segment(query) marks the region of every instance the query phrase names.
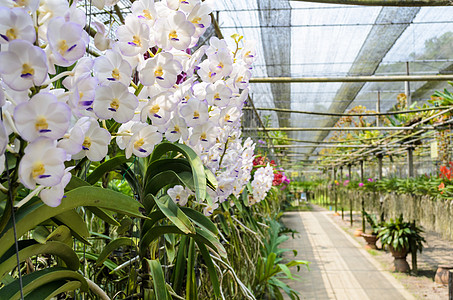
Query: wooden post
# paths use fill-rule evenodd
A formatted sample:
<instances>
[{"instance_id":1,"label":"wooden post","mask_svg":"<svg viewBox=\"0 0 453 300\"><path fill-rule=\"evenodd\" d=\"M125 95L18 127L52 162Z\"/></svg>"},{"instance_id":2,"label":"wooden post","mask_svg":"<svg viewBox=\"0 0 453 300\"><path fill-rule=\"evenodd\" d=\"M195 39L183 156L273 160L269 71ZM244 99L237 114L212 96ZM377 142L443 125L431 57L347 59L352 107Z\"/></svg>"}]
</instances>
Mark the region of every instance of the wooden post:
<instances>
[{"instance_id":1,"label":"wooden post","mask_svg":"<svg viewBox=\"0 0 453 300\"><path fill-rule=\"evenodd\" d=\"M405 81L405 89L407 108L409 108L412 103L411 98L410 87L410 83L409 81ZM406 74L409 75L409 62L406 62Z\"/></svg>"},{"instance_id":2,"label":"wooden post","mask_svg":"<svg viewBox=\"0 0 453 300\"><path fill-rule=\"evenodd\" d=\"M378 154L377 156L378 160L378 179L381 180L382 180L382 174L383 160L383 156L382 154Z\"/></svg>"},{"instance_id":3,"label":"wooden post","mask_svg":"<svg viewBox=\"0 0 453 300\"><path fill-rule=\"evenodd\" d=\"M379 113L380 113L380 91L378 90L376 106L376 112ZM376 126L379 127L380 125L380 118L378 114L376 117Z\"/></svg>"},{"instance_id":4,"label":"wooden post","mask_svg":"<svg viewBox=\"0 0 453 300\"><path fill-rule=\"evenodd\" d=\"M343 203L344 197L341 197L340 200L341 208L341 212L342 220L344 220L344 207ZM341 166L340 169L340 184L343 184L343 166ZM343 196L342 194L341 196Z\"/></svg>"},{"instance_id":5,"label":"wooden post","mask_svg":"<svg viewBox=\"0 0 453 300\"><path fill-rule=\"evenodd\" d=\"M361 204L362 222L362 232L365 233L365 225L364 207L364 197L362 192L361 199ZM362 159L360 162L360 175L361 181L363 184L364 178L364 163Z\"/></svg>"},{"instance_id":6,"label":"wooden post","mask_svg":"<svg viewBox=\"0 0 453 300\"><path fill-rule=\"evenodd\" d=\"M353 203L352 198L353 197L349 196L350 213L350 225L352 228L353 224L353 210L352 205ZM348 174L349 180L352 180L352 169L351 171L352 165L350 164L348 164Z\"/></svg>"},{"instance_id":7,"label":"wooden post","mask_svg":"<svg viewBox=\"0 0 453 300\"><path fill-rule=\"evenodd\" d=\"M416 243L417 242L413 241L411 243L411 248L412 266L412 273L415 275L417 275L418 271L417 262L417 254ZM415 232L416 222L416 221L414 220L411 225L413 231L414 230Z\"/></svg>"},{"instance_id":8,"label":"wooden post","mask_svg":"<svg viewBox=\"0 0 453 300\"><path fill-rule=\"evenodd\" d=\"M411 147L407 149L407 153L408 171L408 177L413 177L415 176L414 172L413 157L413 150L415 150Z\"/></svg>"},{"instance_id":9,"label":"wooden post","mask_svg":"<svg viewBox=\"0 0 453 300\"><path fill-rule=\"evenodd\" d=\"M452 300L453 300L453 270L449 270L449 277L448 284L449 294L449 298L447 299Z\"/></svg>"}]
</instances>

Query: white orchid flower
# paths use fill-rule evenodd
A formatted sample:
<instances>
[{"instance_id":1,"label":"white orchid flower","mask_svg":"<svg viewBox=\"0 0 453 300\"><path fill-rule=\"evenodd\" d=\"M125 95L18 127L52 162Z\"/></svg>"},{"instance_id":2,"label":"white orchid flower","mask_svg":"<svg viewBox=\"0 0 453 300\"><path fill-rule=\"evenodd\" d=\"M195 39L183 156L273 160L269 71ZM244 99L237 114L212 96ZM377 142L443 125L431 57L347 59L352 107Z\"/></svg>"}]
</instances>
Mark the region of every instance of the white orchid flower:
<instances>
[{"instance_id":1,"label":"white orchid flower","mask_svg":"<svg viewBox=\"0 0 453 300\"><path fill-rule=\"evenodd\" d=\"M178 11L171 14L166 18L160 18L154 23L155 38L157 46L167 51L173 48L180 50L186 50L191 43L191 39L195 31L195 26L189 21L187 21L186 16L183 12Z\"/></svg>"},{"instance_id":2,"label":"white orchid flower","mask_svg":"<svg viewBox=\"0 0 453 300\"><path fill-rule=\"evenodd\" d=\"M67 13L69 9L69 5L68 1L64 0L39 0L38 17L38 37L46 41L47 41L47 33L49 22L54 18L60 17L64 17L66 13Z\"/></svg>"},{"instance_id":3,"label":"white orchid flower","mask_svg":"<svg viewBox=\"0 0 453 300\"><path fill-rule=\"evenodd\" d=\"M203 210L204 215L207 216L211 216L213 214L214 210L218 208L219 206L220 205L216 202L211 205L208 204Z\"/></svg>"},{"instance_id":4,"label":"white orchid flower","mask_svg":"<svg viewBox=\"0 0 453 300\"><path fill-rule=\"evenodd\" d=\"M214 145L218 136L218 131L216 127L210 122L206 122L206 123L197 126L193 128L191 135L189 139L189 144L193 146L197 145L198 144L202 145L205 149L209 149L212 145Z\"/></svg>"},{"instance_id":5,"label":"white orchid flower","mask_svg":"<svg viewBox=\"0 0 453 300\"><path fill-rule=\"evenodd\" d=\"M232 91L226 85L224 81L221 80L209 85L206 88L206 99L209 105L214 105L218 107L225 107L229 105L230 99L232 95Z\"/></svg>"},{"instance_id":6,"label":"white orchid flower","mask_svg":"<svg viewBox=\"0 0 453 300\"><path fill-rule=\"evenodd\" d=\"M61 201L64 197L64 190L67 185L71 179L72 175L69 171L75 167L71 167L66 169L65 168L64 174L61 180L58 184L47 189L43 189L40 193L39 195L42 201L47 205L51 207L56 207L60 205Z\"/></svg>"},{"instance_id":7,"label":"white orchid flower","mask_svg":"<svg viewBox=\"0 0 453 300\"><path fill-rule=\"evenodd\" d=\"M187 102L180 107L180 114L187 124L187 125L191 127L204 124L208 121L209 117L208 110L208 104L195 98L190 98Z\"/></svg>"},{"instance_id":8,"label":"white orchid flower","mask_svg":"<svg viewBox=\"0 0 453 300\"><path fill-rule=\"evenodd\" d=\"M108 36L109 32L107 32L103 23L96 21L92 21L92 23L96 30L96 33L94 37L94 44L97 49L101 51L104 51L108 49L111 49L114 42L112 39L108 38Z\"/></svg>"},{"instance_id":9,"label":"white orchid flower","mask_svg":"<svg viewBox=\"0 0 453 300\"><path fill-rule=\"evenodd\" d=\"M100 86L96 89L96 93L95 100L93 104L93 110L100 119L109 119L113 118L117 123L124 123L130 121L134 116L135 110L138 106L138 99L134 94L130 93L127 87L120 82L111 82L106 85Z\"/></svg>"},{"instance_id":10,"label":"white orchid flower","mask_svg":"<svg viewBox=\"0 0 453 300\"><path fill-rule=\"evenodd\" d=\"M130 84L131 80L132 69L130 65L127 61L123 59L121 54L115 51L111 50L107 50L103 56L97 57L94 61L94 69L95 75L101 82L105 82L114 81L120 82L127 86Z\"/></svg>"},{"instance_id":11,"label":"white orchid flower","mask_svg":"<svg viewBox=\"0 0 453 300\"><path fill-rule=\"evenodd\" d=\"M62 66L70 66L84 55L86 51L86 47L89 42L89 37L80 24L73 22L66 22L63 17L57 17L50 20L47 32L47 37L51 51L55 59L55 64Z\"/></svg>"},{"instance_id":12,"label":"white orchid flower","mask_svg":"<svg viewBox=\"0 0 453 300\"><path fill-rule=\"evenodd\" d=\"M78 153L82 150L82 146L84 142L86 133L90 127L91 123L89 117L81 117L70 130L69 133L64 135L63 139L59 140L57 146L65 150L68 155L73 155Z\"/></svg>"},{"instance_id":13,"label":"white orchid flower","mask_svg":"<svg viewBox=\"0 0 453 300\"><path fill-rule=\"evenodd\" d=\"M5 83L12 89L16 91L25 91L34 85L39 86L46 80L48 68L46 56L44 51L38 47L32 45L30 42L21 40L14 40L9 43L8 51L2 52L0 54L0 73Z\"/></svg>"},{"instance_id":14,"label":"white orchid flower","mask_svg":"<svg viewBox=\"0 0 453 300\"><path fill-rule=\"evenodd\" d=\"M165 3L167 7L173 10L180 10L187 13L190 13L195 6L201 2L201 0L166 0Z\"/></svg>"},{"instance_id":15,"label":"white orchid flower","mask_svg":"<svg viewBox=\"0 0 453 300\"><path fill-rule=\"evenodd\" d=\"M174 59L172 53L159 53L153 58L147 59L144 64L143 68L139 72L139 78L141 83L146 86L150 86L156 83L160 86L167 89L172 87L176 82L177 76L181 73L182 69L182 65L178 61Z\"/></svg>"},{"instance_id":16,"label":"white orchid flower","mask_svg":"<svg viewBox=\"0 0 453 300\"><path fill-rule=\"evenodd\" d=\"M175 98L172 93L168 92L163 92L165 93L161 93L149 100L148 104L141 109L141 121L145 123L148 117L151 120L153 125L163 125L167 123L171 116L171 112L175 109L177 103Z\"/></svg>"},{"instance_id":17,"label":"white orchid flower","mask_svg":"<svg viewBox=\"0 0 453 300\"><path fill-rule=\"evenodd\" d=\"M90 57L83 57L77 62L72 72L73 74L69 76L66 77L62 82L62 83L68 90L72 90L75 85L80 78L90 77L93 69L94 60Z\"/></svg>"},{"instance_id":18,"label":"white orchid flower","mask_svg":"<svg viewBox=\"0 0 453 300\"><path fill-rule=\"evenodd\" d=\"M193 25L194 23L195 29L194 38L197 40L206 30L211 24L211 18L209 14L212 12L212 8L209 6L205 4L198 3L198 4L194 6L187 18Z\"/></svg>"},{"instance_id":19,"label":"white orchid flower","mask_svg":"<svg viewBox=\"0 0 453 300\"><path fill-rule=\"evenodd\" d=\"M149 156L152 152L155 146L162 141L162 134L157 131L157 127L151 125L147 125L136 132L134 134L129 141L125 151L126 158L130 158L132 154L138 157L145 157Z\"/></svg>"},{"instance_id":20,"label":"white orchid flower","mask_svg":"<svg viewBox=\"0 0 453 300\"><path fill-rule=\"evenodd\" d=\"M221 127L225 127L227 125L234 125L235 123L239 121L242 114L240 109L235 106L229 106L221 111L219 120L219 124Z\"/></svg>"},{"instance_id":21,"label":"white orchid flower","mask_svg":"<svg viewBox=\"0 0 453 300\"><path fill-rule=\"evenodd\" d=\"M209 47L206 51L207 56L209 57L215 54L220 51L222 52L224 51L228 52L229 50L226 40L222 39L218 39L217 37L211 37L209 41L210 46Z\"/></svg>"},{"instance_id":22,"label":"white orchid flower","mask_svg":"<svg viewBox=\"0 0 453 300\"><path fill-rule=\"evenodd\" d=\"M167 193L173 201L181 206L185 206L186 205L190 194L189 193L182 185L176 185L173 187L168 189L167 192Z\"/></svg>"},{"instance_id":23,"label":"white orchid flower","mask_svg":"<svg viewBox=\"0 0 453 300\"><path fill-rule=\"evenodd\" d=\"M153 26L155 21L158 17L155 7L155 5L154 0L139 0L133 2L131 8L132 14L144 21L150 26Z\"/></svg>"},{"instance_id":24,"label":"white orchid flower","mask_svg":"<svg viewBox=\"0 0 453 300\"><path fill-rule=\"evenodd\" d=\"M124 150L127 146L133 134L133 133L146 126L146 124L132 121L129 121L129 122L122 124L119 128L117 132L116 140L118 147L122 150Z\"/></svg>"},{"instance_id":25,"label":"white orchid flower","mask_svg":"<svg viewBox=\"0 0 453 300\"><path fill-rule=\"evenodd\" d=\"M100 127L98 122L93 118L89 119L90 125L89 129L86 131L82 145L82 149L78 154L73 155L73 159L80 159L87 156L89 160L94 161L99 161L103 159L107 155L108 149L108 145L110 144L111 136L109 132L105 129Z\"/></svg>"},{"instance_id":26,"label":"white orchid flower","mask_svg":"<svg viewBox=\"0 0 453 300\"><path fill-rule=\"evenodd\" d=\"M66 154L64 150L56 147L56 141L44 137L40 137L28 145L25 149L25 153L20 162L19 169L19 179L24 186L29 189L34 189L37 183L38 184L49 187L59 184L64 174L65 167L64 162L66 158Z\"/></svg>"},{"instance_id":27,"label":"white orchid flower","mask_svg":"<svg viewBox=\"0 0 453 300\"><path fill-rule=\"evenodd\" d=\"M7 132L4 125L2 121L0 119L0 155L2 155L5 153L6 147L9 141L9 136L8 138ZM0 163L0 168L2 167Z\"/></svg>"},{"instance_id":28,"label":"white orchid flower","mask_svg":"<svg viewBox=\"0 0 453 300\"><path fill-rule=\"evenodd\" d=\"M0 7L0 44L6 44L13 40L19 39L28 41L34 43L36 38L35 29L34 31L33 22L30 16L24 9L16 7L11 9L4 7Z\"/></svg>"},{"instance_id":29,"label":"white orchid flower","mask_svg":"<svg viewBox=\"0 0 453 300\"><path fill-rule=\"evenodd\" d=\"M168 141L172 142L176 142L180 140L181 138L184 142L188 139L189 133L187 126L183 118L180 117L175 114L171 117L169 122L166 127L167 127L165 131L161 128L159 126L159 131L164 132L165 132L165 136Z\"/></svg>"},{"instance_id":30,"label":"white orchid flower","mask_svg":"<svg viewBox=\"0 0 453 300\"><path fill-rule=\"evenodd\" d=\"M134 56L138 54L142 54L146 52L150 47L155 46L150 43L149 37L150 31L148 26L140 21L138 18L133 15L128 15L125 19L125 25L119 26L116 32L116 36L118 39L118 45L120 50L123 55L128 56Z\"/></svg>"},{"instance_id":31,"label":"white orchid flower","mask_svg":"<svg viewBox=\"0 0 453 300\"><path fill-rule=\"evenodd\" d=\"M14 116L16 127L24 140L31 142L42 136L54 140L61 138L66 132L70 124L71 111L68 105L64 103L58 102L56 96L50 93L40 92L32 97L29 102L19 104L15 109Z\"/></svg>"}]
</instances>

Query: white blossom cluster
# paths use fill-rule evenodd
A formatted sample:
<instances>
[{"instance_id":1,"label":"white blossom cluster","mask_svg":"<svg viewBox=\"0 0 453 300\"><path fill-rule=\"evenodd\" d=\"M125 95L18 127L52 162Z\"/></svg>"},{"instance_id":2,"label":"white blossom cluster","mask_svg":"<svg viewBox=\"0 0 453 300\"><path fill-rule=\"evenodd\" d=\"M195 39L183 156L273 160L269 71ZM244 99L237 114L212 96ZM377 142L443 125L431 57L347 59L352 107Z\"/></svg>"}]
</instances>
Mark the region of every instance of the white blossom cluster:
<instances>
[{"instance_id":1,"label":"white blossom cluster","mask_svg":"<svg viewBox=\"0 0 453 300\"><path fill-rule=\"evenodd\" d=\"M254 204L263 200L266 196L268 191L271 189L274 176L273 167L268 164L264 167L258 168L254 175L253 181L250 183L253 189L253 193L251 198L249 198L249 203Z\"/></svg>"},{"instance_id":2,"label":"white blossom cluster","mask_svg":"<svg viewBox=\"0 0 453 300\"><path fill-rule=\"evenodd\" d=\"M238 195L251 175L254 144L248 139L243 146L240 136L240 121L242 107L248 96L248 83L255 54L252 42L232 53L225 41L212 37L207 45L200 46L193 54L190 49L194 47L211 22L209 5L199 0L169 0L157 2L153 0L138 0L134 2L124 24L117 28L114 39L109 39L109 32L102 23L92 20L97 32L94 37L94 45L104 54L95 58L86 54L90 39L84 28L88 19L76 0L70 6L66 0L0 0L0 104L4 121L0 123L0 150L3 155L6 150L23 155L19 168L19 180L24 186L40 196L47 205L59 206L65 188L71 177L70 169L65 169L65 161L86 158L92 161L100 161L108 155L108 147L113 139L127 156L147 157L151 154L155 146L164 139L189 145L202 157L203 161L218 177L219 189L210 193L214 204L204 209L207 215L231 194ZM190 191L176 187L168 194L183 206ZM92 3L99 8L116 4L115 0L97 0ZM107 129L106 119L120 123L117 130ZM60 89L54 84L64 78ZM12 133L21 138L8 139ZM71 70L59 71L75 64Z\"/></svg>"}]
</instances>

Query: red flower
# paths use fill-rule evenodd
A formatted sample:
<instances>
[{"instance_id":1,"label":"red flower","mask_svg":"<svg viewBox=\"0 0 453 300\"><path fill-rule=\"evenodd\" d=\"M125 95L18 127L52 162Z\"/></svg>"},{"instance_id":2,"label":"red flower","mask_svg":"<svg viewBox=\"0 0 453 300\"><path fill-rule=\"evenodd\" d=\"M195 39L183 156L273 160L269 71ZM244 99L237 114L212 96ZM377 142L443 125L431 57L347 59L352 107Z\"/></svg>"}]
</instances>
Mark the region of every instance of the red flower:
<instances>
[{"instance_id":1,"label":"red flower","mask_svg":"<svg viewBox=\"0 0 453 300\"><path fill-rule=\"evenodd\" d=\"M278 172L274 173L273 186L277 186L282 184L283 180L283 174L281 172L277 171Z\"/></svg>"},{"instance_id":2,"label":"red flower","mask_svg":"<svg viewBox=\"0 0 453 300\"><path fill-rule=\"evenodd\" d=\"M438 187L438 189L442 192L439 194L443 194L443 191L441 191L445 188L445 184L442 182Z\"/></svg>"}]
</instances>

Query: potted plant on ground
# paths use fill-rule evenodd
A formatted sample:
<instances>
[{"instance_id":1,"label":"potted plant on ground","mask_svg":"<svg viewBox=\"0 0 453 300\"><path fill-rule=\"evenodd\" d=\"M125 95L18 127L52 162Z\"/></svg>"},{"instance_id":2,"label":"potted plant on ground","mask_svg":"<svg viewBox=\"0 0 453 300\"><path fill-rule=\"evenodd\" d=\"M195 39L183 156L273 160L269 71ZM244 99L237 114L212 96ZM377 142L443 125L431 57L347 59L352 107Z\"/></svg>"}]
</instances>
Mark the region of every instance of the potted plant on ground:
<instances>
[{"instance_id":1,"label":"potted plant on ground","mask_svg":"<svg viewBox=\"0 0 453 300\"><path fill-rule=\"evenodd\" d=\"M415 250L422 251L424 239L421 235L423 231L421 228L410 222L404 222L401 214L400 217L394 220L391 218L389 222L385 222L380 229L378 236L381 240L382 246L387 245L394 258L394 271L408 273L410 269L406 259L408 253L415 247Z\"/></svg>"},{"instance_id":2,"label":"potted plant on ground","mask_svg":"<svg viewBox=\"0 0 453 300\"><path fill-rule=\"evenodd\" d=\"M364 247L367 249L377 249L376 243L378 239L378 235L380 227L380 225L377 221L375 216L371 215L364 211L364 215L367 221L371 227L372 231L370 234L364 233L360 234L365 240L368 244Z\"/></svg>"}]
</instances>

